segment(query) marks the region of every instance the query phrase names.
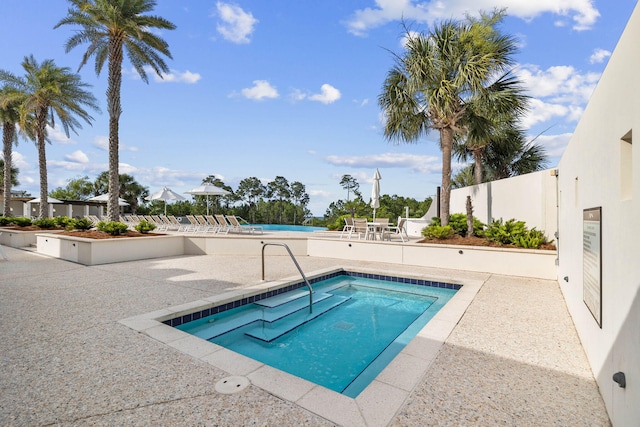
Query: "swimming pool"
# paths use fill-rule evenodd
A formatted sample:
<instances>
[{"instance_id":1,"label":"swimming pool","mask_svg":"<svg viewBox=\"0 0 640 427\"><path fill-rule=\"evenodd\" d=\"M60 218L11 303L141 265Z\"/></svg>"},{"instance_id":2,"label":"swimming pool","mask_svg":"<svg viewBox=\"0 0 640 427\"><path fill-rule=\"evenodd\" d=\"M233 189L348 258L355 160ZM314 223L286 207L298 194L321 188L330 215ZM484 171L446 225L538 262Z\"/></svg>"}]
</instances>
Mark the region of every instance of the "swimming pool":
<instances>
[{"instance_id":1,"label":"swimming pool","mask_svg":"<svg viewBox=\"0 0 640 427\"><path fill-rule=\"evenodd\" d=\"M261 227L265 231L284 231L307 232L321 231L325 231L328 229L325 227L319 227L309 226L295 225L273 224L250 224L252 225Z\"/></svg>"},{"instance_id":2,"label":"swimming pool","mask_svg":"<svg viewBox=\"0 0 640 427\"><path fill-rule=\"evenodd\" d=\"M461 286L413 279L346 272L342 272L312 280L314 290L314 312L309 314L308 291L297 283L284 288L287 292L272 291L223 306L191 317L172 319L172 326L251 358L351 397L356 397L414 337Z\"/></svg>"}]
</instances>

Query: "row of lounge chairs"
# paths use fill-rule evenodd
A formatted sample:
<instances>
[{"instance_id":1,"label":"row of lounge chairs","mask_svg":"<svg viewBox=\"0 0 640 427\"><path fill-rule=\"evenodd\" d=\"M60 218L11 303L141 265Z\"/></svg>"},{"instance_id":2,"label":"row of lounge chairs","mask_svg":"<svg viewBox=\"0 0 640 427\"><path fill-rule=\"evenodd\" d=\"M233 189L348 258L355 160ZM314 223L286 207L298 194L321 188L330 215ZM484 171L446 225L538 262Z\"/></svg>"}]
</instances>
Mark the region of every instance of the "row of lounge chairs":
<instances>
[{"instance_id":1,"label":"row of lounge chairs","mask_svg":"<svg viewBox=\"0 0 640 427\"><path fill-rule=\"evenodd\" d=\"M258 233L262 234L262 227L249 225L245 220L240 217L231 215L186 215L187 222L182 222L172 215L168 216L156 215L124 215L119 220L132 228L136 226L140 221L144 220L156 225L158 231L173 231L191 233L201 232L208 233L217 233L226 234L231 233Z\"/></svg>"},{"instance_id":2,"label":"row of lounge chairs","mask_svg":"<svg viewBox=\"0 0 640 427\"><path fill-rule=\"evenodd\" d=\"M251 225L246 221L240 217L232 215L227 215L217 214L215 215L187 215L186 218L190 223L185 231L190 232L199 232L224 234L233 233L247 233L252 234L257 233L262 234L263 230L261 226L257 226Z\"/></svg>"}]
</instances>

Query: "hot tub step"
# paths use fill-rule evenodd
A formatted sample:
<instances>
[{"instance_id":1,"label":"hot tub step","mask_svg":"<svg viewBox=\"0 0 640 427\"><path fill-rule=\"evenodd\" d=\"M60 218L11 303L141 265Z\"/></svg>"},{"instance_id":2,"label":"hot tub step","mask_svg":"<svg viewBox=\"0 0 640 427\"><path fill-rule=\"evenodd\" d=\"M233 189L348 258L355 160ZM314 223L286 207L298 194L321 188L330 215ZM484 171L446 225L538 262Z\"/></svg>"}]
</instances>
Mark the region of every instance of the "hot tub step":
<instances>
[{"instance_id":1,"label":"hot tub step","mask_svg":"<svg viewBox=\"0 0 640 427\"><path fill-rule=\"evenodd\" d=\"M266 342L270 342L291 331L313 319L346 302L352 298L349 297L334 296L313 304L313 312L311 313L305 310L300 310L271 324L267 322L259 322L259 325L246 332L245 335Z\"/></svg>"}]
</instances>

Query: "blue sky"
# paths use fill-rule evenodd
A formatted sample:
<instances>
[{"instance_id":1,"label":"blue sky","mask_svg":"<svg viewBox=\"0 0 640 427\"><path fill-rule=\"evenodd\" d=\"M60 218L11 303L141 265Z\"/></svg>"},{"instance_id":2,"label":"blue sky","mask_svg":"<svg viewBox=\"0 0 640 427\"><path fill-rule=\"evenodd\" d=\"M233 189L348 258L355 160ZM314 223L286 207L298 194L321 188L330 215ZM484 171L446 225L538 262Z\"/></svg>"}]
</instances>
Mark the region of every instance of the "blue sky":
<instances>
[{"instance_id":1,"label":"blue sky","mask_svg":"<svg viewBox=\"0 0 640 427\"><path fill-rule=\"evenodd\" d=\"M548 128L539 139L547 149L551 167L556 165L635 5L637 0L451 0L445 1L395 0L268 0L221 1L205 0L159 0L154 13L174 23L178 29L159 34L169 43L173 59L166 61L171 70L162 80L151 77L148 85L138 78L127 61L124 66L120 128L120 172L130 174L153 192L165 186L182 193L199 185L206 176L215 175L236 190L240 180L255 176L266 182L280 176L305 184L313 214L322 216L331 201L347 198L339 182L344 173L356 177L367 201L375 168L381 170L381 193L423 199L434 194L441 178L441 159L436 131L417 144L392 144L385 139L377 99L385 76L393 64L392 52L401 53L402 19L418 31L441 19L456 18L501 6L508 9L503 29L518 39L517 71L532 98L531 109L523 124L532 137ZM73 27L52 28L66 13L69 4L61 0L3 0L4 22L0 27L1 53L0 68L22 75L21 61L31 53L39 61L54 59L57 65L77 70L84 46L65 54L64 43L73 33ZM68 139L60 129L48 129L52 144L47 146L49 191L66 184L69 179L87 175L92 180L108 167L108 116L106 106L106 67L98 78L92 61L78 72L98 99L103 113L95 113L93 126L86 125ZM14 150L14 161L20 170L18 188L39 195L36 147L23 139Z\"/></svg>"}]
</instances>

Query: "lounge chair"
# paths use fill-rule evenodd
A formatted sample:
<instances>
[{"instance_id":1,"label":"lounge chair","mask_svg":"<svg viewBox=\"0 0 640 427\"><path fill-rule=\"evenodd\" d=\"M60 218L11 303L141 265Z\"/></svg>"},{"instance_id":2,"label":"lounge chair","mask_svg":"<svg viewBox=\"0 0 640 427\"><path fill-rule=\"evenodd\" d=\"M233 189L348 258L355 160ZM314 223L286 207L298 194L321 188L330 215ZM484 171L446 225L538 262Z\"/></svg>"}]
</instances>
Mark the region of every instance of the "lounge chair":
<instances>
[{"instance_id":1,"label":"lounge chair","mask_svg":"<svg viewBox=\"0 0 640 427\"><path fill-rule=\"evenodd\" d=\"M174 229L179 232L184 231L186 231L187 226L185 225L187 224L183 224L173 215L169 215L171 216L167 216L167 218L171 224L171 225L170 229Z\"/></svg>"},{"instance_id":2,"label":"lounge chair","mask_svg":"<svg viewBox=\"0 0 640 427\"><path fill-rule=\"evenodd\" d=\"M215 227L215 232L218 233L228 234L229 230L229 229L228 225L224 224L220 224L216 218L212 215L205 215L205 217L210 224Z\"/></svg>"},{"instance_id":3,"label":"lounge chair","mask_svg":"<svg viewBox=\"0 0 640 427\"><path fill-rule=\"evenodd\" d=\"M188 225L186 230L184 231L191 232L195 232L193 233L200 231L200 225L193 215L186 215L186 217L190 224Z\"/></svg>"},{"instance_id":4,"label":"lounge chair","mask_svg":"<svg viewBox=\"0 0 640 427\"><path fill-rule=\"evenodd\" d=\"M224 228L226 232L225 233L236 231L240 232L240 230L236 230L234 226L230 224L225 216L226 215L219 214L215 214L214 216L217 221L220 225L220 226Z\"/></svg>"},{"instance_id":5,"label":"lounge chair","mask_svg":"<svg viewBox=\"0 0 640 427\"><path fill-rule=\"evenodd\" d=\"M201 231L208 232L216 232L218 228L216 224L212 224L202 215L194 215L195 219L198 221L200 228Z\"/></svg>"},{"instance_id":6,"label":"lounge chair","mask_svg":"<svg viewBox=\"0 0 640 427\"><path fill-rule=\"evenodd\" d=\"M226 218L233 227L240 232L246 231L252 234L258 231L263 235L263 228L260 226L255 226L251 225L245 220L240 217L232 215L227 215Z\"/></svg>"}]
</instances>

